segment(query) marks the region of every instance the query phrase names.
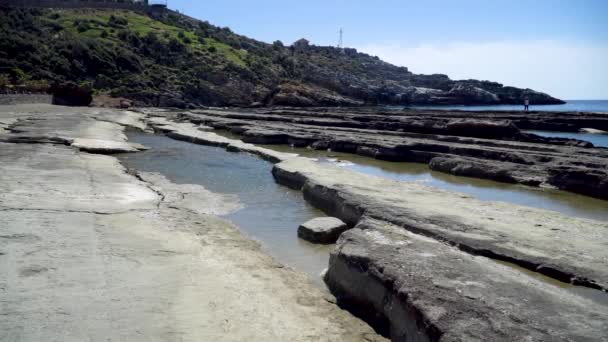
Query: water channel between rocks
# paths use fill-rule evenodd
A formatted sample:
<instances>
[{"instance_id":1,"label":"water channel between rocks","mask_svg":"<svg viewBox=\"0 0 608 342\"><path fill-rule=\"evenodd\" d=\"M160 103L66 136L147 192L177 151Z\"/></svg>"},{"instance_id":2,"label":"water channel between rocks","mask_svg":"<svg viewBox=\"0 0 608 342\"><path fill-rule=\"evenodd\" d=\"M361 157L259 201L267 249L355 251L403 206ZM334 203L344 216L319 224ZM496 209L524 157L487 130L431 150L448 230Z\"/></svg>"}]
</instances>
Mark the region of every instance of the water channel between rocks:
<instances>
[{"instance_id":1,"label":"water channel between rocks","mask_svg":"<svg viewBox=\"0 0 608 342\"><path fill-rule=\"evenodd\" d=\"M272 145L260 145L264 147L283 152L296 153L300 155L319 159L320 162L333 163L345 168L362 173L400 181L417 182L438 188L467 194L484 201L495 201L511 203L529 207L555 211L571 216L592 219L602 221L608 221L608 201L593 198L559 190L537 188L521 185L509 184L474 178L455 176L430 170L428 165L416 163L399 163L382 161L367 157L351 154L312 150L304 148L292 148L288 146Z\"/></svg>"},{"instance_id":2,"label":"water channel between rocks","mask_svg":"<svg viewBox=\"0 0 608 342\"><path fill-rule=\"evenodd\" d=\"M269 253L282 263L307 273L312 280L324 287L320 274L328 265L330 246L316 245L305 242L297 238L297 229L300 224L324 214L304 201L300 192L278 185L271 174L272 164L253 155L227 152L222 148L198 145L171 139L162 135L128 132L129 140L144 145L151 149L144 152L123 155L119 157L125 166L143 172L157 172L162 174L174 183L183 184L198 184L215 193L236 194L244 208L226 216L251 238L260 241Z\"/></svg>"},{"instance_id":3,"label":"water channel between rocks","mask_svg":"<svg viewBox=\"0 0 608 342\"><path fill-rule=\"evenodd\" d=\"M467 194L484 201L495 201L511 203L529 207L555 211L571 216L592 219L602 221L608 221L608 201L559 190L538 188L521 185L501 183L495 181L466 177L456 176L430 170L428 165L419 163L389 162L354 154L316 150L305 148L295 148L285 145L258 145L266 148L281 152L296 153L302 156L319 159L320 162L332 163L358 172L400 181L417 182L438 188ZM240 136L224 131L217 130L213 132L228 138L240 140Z\"/></svg>"},{"instance_id":4,"label":"water channel between rocks","mask_svg":"<svg viewBox=\"0 0 608 342\"><path fill-rule=\"evenodd\" d=\"M147 146L150 150L138 153L121 155L120 159L126 167L145 172L159 172L177 184L200 184L212 192L237 195L244 208L226 216L250 237L261 242L267 251L280 262L307 273L315 283L324 287L320 274L328 265L329 253L333 247L307 243L297 237L297 228L301 223L324 214L304 201L300 192L291 190L276 183L271 173L272 164L256 156L243 153L229 153L222 148L200 145L174 140L162 135L128 132L129 140ZM538 190L488 181L439 174L429 171L426 165L418 164L385 162L355 155L293 148L273 145L268 147L276 150L320 158L320 162L333 163L361 172L404 181L420 181L429 185L470 194L483 200L497 200L559 211L569 215L608 220L608 202L559 191ZM598 291L565 284L510 264L505 265L555 286L564 287L580 295L608 305L608 296Z\"/></svg>"}]
</instances>

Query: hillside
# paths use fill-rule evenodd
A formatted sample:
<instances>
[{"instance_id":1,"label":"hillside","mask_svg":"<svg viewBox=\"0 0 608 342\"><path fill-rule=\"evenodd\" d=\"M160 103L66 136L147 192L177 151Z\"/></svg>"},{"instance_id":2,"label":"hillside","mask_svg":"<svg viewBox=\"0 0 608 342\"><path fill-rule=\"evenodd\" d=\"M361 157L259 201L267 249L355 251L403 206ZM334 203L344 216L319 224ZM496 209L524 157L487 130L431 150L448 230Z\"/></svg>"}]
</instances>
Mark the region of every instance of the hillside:
<instances>
[{"instance_id":1,"label":"hillside","mask_svg":"<svg viewBox=\"0 0 608 342\"><path fill-rule=\"evenodd\" d=\"M454 81L443 75L417 75L402 67L398 67L352 49L312 46L305 39L286 47L280 42L267 44L234 33L228 28L221 28L172 12L157 20L135 12L103 10L30 10L4 9L0 11L0 89L19 87L36 90L46 89L49 84L71 82L90 85L96 93L129 98L141 105L186 107L204 105L230 106L272 105L317 106L380 104L408 105L413 104L519 104L527 95L533 104L553 104L562 102L545 94L530 90L504 86L498 83L472 80Z\"/></svg>"}]
</instances>

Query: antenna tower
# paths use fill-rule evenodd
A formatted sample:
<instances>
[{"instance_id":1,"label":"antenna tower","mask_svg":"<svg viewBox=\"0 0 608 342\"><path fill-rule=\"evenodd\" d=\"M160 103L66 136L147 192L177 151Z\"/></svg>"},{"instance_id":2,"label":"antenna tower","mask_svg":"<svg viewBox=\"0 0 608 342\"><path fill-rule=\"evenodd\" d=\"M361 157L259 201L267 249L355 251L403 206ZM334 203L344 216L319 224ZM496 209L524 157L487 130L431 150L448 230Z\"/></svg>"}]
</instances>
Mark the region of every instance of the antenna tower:
<instances>
[{"instance_id":1,"label":"antenna tower","mask_svg":"<svg viewBox=\"0 0 608 342\"><path fill-rule=\"evenodd\" d=\"M339 35L339 39L337 48L338 47L339 49L343 49L344 45L343 47L343 28L340 28Z\"/></svg>"}]
</instances>

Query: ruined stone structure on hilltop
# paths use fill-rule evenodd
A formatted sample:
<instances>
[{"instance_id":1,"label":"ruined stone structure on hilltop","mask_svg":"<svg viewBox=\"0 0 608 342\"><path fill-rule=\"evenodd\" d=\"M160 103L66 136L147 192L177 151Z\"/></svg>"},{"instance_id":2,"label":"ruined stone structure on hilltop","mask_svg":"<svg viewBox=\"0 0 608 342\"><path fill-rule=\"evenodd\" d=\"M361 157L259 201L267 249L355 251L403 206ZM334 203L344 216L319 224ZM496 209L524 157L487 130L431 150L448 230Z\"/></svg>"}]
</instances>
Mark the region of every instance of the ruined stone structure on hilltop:
<instances>
[{"instance_id":1,"label":"ruined stone structure on hilltop","mask_svg":"<svg viewBox=\"0 0 608 342\"><path fill-rule=\"evenodd\" d=\"M166 2L162 2L156 1L150 2L147 0L0 0L0 7L35 8L96 8L119 9L150 12L155 12L164 10L167 6Z\"/></svg>"}]
</instances>

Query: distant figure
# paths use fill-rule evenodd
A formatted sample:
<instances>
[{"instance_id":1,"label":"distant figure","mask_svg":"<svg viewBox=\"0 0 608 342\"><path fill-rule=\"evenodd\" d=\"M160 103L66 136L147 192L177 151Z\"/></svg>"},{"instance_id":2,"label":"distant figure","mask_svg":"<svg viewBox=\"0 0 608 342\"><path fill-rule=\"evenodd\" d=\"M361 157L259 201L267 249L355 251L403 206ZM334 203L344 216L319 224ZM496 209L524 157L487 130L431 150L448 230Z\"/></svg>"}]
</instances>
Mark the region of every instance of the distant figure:
<instances>
[{"instance_id":1,"label":"distant figure","mask_svg":"<svg viewBox=\"0 0 608 342\"><path fill-rule=\"evenodd\" d=\"M527 112L529 111L529 107L530 101L528 97L527 96L524 100L524 111Z\"/></svg>"}]
</instances>

